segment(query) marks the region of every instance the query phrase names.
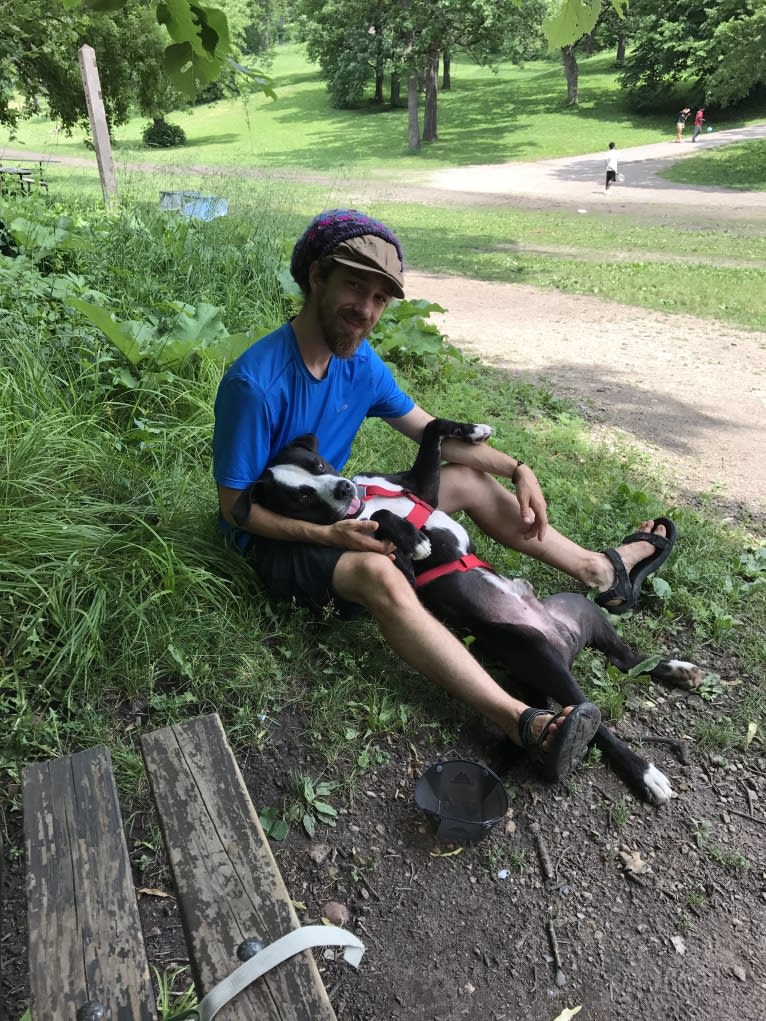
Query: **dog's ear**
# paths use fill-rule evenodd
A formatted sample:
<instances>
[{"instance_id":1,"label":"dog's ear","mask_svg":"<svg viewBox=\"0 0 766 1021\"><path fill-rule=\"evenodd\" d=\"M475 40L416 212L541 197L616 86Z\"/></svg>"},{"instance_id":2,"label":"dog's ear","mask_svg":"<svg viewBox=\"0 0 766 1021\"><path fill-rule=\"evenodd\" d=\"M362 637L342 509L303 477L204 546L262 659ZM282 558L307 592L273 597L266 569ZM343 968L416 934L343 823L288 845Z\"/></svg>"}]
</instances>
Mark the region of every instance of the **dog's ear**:
<instances>
[{"instance_id":1,"label":"dog's ear","mask_svg":"<svg viewBox=\"0 0 766 1021\"><path fill-rule=\"evenodd\" d=\"M300 447L312 453L317 452L318 446L317 436L311 433L306 433L292 440L289 445L291 447Z\"/></svg>"},{"instance_id":2,"label":"dog's ear","mask_svg":"<svg viewBox=\"0 0 766 1021\"><path fill-rule=\"evenodd\" d=\"M237 524L240 526L246 522L249 515L250 507L253 501L253 493L254 485L246 489L241 491L240 494L232 507L232 516Z\"/></svg>"}]
</instances>

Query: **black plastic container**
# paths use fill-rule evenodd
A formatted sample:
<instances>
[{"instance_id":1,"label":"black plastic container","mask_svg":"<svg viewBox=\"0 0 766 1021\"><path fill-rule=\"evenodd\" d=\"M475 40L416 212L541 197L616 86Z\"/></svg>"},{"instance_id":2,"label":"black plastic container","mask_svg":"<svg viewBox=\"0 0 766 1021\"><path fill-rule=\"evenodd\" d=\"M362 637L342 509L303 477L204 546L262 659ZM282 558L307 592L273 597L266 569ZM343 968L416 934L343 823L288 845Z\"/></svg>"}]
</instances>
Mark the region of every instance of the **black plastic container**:
<instances>
[{"instance_id":1,"label":"black plastic container","mask_svg":"<svg viewBox=\"0 0 766 1021\"><path fill-rule=\"evenodd\" d=\"M447 842L476 842L505 815L508 807L508 795L500 779L489 769L480 763L467 760L451 760L434 764L417 781L415 789L415 802L438 824L437 835Z\"/></svg>"}]
</instances>

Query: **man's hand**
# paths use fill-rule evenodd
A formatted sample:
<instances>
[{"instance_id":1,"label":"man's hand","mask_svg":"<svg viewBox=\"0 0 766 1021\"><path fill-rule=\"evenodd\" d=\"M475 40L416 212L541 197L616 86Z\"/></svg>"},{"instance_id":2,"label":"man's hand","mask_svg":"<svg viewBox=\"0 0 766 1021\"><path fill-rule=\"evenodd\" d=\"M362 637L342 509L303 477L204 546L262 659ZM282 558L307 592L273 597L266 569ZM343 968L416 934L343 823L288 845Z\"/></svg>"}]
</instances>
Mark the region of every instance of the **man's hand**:
<instances>
[{"instance_id":1,"label":"man's hand","mask_svg":"<svg viewBox=\"0 0 766 1021\"><path fill-rule=\"evenodd\" d=\"M522 521L527 527L523 535L526 540L535 539L540 540L544 538L548 523L547 512L547 504L534 472L525 464L516 468L517 476L515 491L519 504Z\"/></svg>"},{"instance_id":2,"label":"man's hand","mask_svg":"<svg viewBox=\"0 0 766 1021\"><path fill-rule=\"evenodd\" d=\"M379 526L377 521L354 519L344 519L329 526L328 531L328 545L354 551L375 552L387 555L393 560L395 547L390 540L378 540L374 535Z\"/></svg>"}]
</instances>

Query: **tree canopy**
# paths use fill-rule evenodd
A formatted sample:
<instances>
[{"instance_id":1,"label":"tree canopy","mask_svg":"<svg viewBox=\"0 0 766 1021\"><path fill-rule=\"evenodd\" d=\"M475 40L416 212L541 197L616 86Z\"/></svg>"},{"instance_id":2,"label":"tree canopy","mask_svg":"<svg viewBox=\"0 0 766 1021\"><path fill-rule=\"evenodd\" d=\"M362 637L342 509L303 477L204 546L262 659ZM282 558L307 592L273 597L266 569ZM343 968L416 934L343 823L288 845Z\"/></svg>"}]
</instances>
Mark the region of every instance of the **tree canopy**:
<instances>
[{"instance_id":1,"label":"tree canopy","mask_svg":"<svg viewBox=\"0 0 766 1021\"><path fill-rule=\"evenodd\" d=\"M687 82L699 95L692 101L711 103L724 107L744 99L757 87L766 83L766 0L667 0L660 6L652 0L632 0L631 12L634 29L631 49L621 83L646 104L676 83Z\"/></svg>"}]
</instances>

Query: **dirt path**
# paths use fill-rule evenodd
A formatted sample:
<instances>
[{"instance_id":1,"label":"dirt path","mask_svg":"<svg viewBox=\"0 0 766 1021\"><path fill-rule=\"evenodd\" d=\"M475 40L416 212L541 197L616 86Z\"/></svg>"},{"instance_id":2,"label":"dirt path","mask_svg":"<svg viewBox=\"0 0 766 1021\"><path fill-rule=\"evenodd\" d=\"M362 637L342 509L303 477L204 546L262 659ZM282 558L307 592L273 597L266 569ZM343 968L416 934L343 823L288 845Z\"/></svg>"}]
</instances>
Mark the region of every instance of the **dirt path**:
<instances>
[{"instance_id":1,"label":"dirt path","mask_svg":"<svg viewBox=\"0 0 766 1021\"><path fill-rule=\"evenodd\" d=\"M760 516L766 509L766 334L745 332L713 321L626 307L591 298L513 284L488 283L456 277L409 273L407 293L439 302L448 312L434 318L457 346L521 377L547 382L554 393L576 400L588 416L608 428L619 428L666 467L688 499L714 488L725 503L744 504Z\"/></svg>"}]
</instances>

